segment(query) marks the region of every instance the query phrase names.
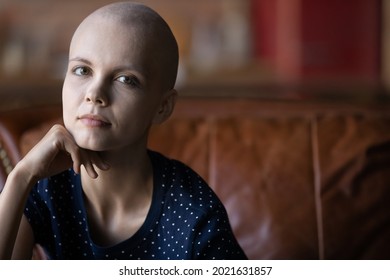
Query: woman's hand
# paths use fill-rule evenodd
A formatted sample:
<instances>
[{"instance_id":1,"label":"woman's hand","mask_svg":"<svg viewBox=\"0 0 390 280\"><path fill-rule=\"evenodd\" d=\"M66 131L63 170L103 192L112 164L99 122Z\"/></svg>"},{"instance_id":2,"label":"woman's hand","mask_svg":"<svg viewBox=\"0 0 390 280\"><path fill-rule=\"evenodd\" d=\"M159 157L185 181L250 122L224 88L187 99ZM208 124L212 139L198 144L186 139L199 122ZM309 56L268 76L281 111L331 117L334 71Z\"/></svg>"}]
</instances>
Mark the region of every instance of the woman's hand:
<instances>
[{"instance_id":1,"label":"woman's hand","mask_svg":"<svg viewBox=\"0 0 390 280\"><path fill-rule=\"evenodd\" d=\"M98 175L96 168L104 170L108 169L108 165L104 163L96 152L86 150L79 147L70 133L62 125L55 125L50 130L41 140L15 167L8 176L6 183L0 197L0 226L1 230L0 239L0 259L21 258L31 258L31 255L34 242L34 236L30 225L26 220L22 220L23 212L30 189L40 179L57 174L73 166L75 172L79 173L82 164L84 166L88 175L95 179Z\"/></svg>"},{"instance_id":2,"label":"woman's hand","mask_svg":"<svg viewBox=\"0 0 390 280\"><path fill-rule=\"evenodd\" d=\"M25 172L30 175L30 178L34 178L34 181L57 174L73 166L73 168L76 173L80 173L81 164L85 167L87 174L92 178L96 178L98 175L96 168L103 170L108 170L108 165L104 163L96 152L91 151L80 148L75 142L73 137L63 125L54 125L35 147L19 162L19 168L23 168Z\"/></svg>"}]
</instances>

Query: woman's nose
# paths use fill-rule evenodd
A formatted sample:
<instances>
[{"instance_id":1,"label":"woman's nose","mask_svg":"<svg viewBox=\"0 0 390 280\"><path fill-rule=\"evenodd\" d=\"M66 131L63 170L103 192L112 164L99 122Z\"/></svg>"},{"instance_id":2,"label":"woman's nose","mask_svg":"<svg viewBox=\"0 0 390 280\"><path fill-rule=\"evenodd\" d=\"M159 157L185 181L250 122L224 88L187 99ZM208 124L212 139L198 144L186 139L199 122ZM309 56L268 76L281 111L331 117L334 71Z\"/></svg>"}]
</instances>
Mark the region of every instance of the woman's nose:
<instances>
[{"instance_id":1,"label":"woman's nose","mask_svg":"<svg viewBox=\"0 0 390 280\"><path fill-rule=\"evenodd\" d=\"M102 81L96 80L91 83L87 89L87 91L85 97L85 101L89 103L93 103L95 105L103 106L107 106L109 102L108 91L108 90L107 86L104 81Z\"/></svg>"}]
</instances>

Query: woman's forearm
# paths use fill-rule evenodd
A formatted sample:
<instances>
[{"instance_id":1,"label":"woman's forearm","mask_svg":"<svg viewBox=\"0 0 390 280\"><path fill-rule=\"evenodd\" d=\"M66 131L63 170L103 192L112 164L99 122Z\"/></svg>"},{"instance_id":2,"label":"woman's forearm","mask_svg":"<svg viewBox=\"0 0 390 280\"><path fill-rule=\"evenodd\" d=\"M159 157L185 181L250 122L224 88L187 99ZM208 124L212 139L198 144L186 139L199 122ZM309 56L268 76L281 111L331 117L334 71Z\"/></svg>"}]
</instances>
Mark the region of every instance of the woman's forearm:
<instances>
[{"instance_id":1,"label":"woman's forearm","mask_svg":"<svg viewBox=\"0 0 390 280\"><path fill-rule=\"evenodd\" d=\"M36 183L34 178L30 177L27 172L24 172L22 164L18 164L15 168L9 175L6 182L3 190L0 196L0 229L1 227L0 236L0 259L11 259L13 250L18 232L28 194L32 186Z\"/></svg>"}]
</instances>

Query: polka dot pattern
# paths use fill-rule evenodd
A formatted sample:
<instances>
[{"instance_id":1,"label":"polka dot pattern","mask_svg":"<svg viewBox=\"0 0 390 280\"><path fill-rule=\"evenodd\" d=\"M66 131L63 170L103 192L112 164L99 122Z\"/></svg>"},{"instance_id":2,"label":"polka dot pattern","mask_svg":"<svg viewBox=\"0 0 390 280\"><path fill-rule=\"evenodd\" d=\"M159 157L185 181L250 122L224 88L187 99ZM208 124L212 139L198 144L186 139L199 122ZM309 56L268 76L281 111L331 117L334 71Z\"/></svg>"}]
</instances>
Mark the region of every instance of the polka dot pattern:
<instances>
[{"instance_id":1,"label":"polka dot pattern","mask_svg":"<svg viewBox=\"0 0 390 280\"><path fill-rule=\"evenodd\" d=\"M88 223L83 200L83 194L80 177L71 170L41 181L34 187L28 199L25 210L25 214L33 229L36 241L44 247L49 257L53 259L246 259L245 255L235 239L228 220L225 208L212 190L199 175L181 162L169 159L158 153L149 151L152 162L154 173L154 189L151 207L144 223L134 235L116 245L108 247L102 247L94 243L90 236Z\"/></svg>"}]
</instances>

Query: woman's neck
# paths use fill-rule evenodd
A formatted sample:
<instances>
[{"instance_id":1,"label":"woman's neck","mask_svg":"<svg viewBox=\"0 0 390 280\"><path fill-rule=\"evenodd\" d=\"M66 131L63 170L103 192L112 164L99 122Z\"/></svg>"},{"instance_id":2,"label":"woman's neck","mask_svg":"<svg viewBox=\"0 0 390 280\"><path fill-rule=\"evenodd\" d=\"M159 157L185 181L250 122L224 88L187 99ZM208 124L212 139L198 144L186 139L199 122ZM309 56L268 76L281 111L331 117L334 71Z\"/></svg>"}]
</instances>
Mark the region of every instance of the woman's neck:
<instances>
[{"instance_id":1,"label":"woman's neck","mask_svg":"<svg viewBox=\"0 0 390 280\"><path fill-rule=\"evenodd\" d=\"M108 163L110 167L108 171L97 170L99 175L96 179L90 178L82 168L81 174L83 190L85 194L88 204L103 215L110 215L109 211L131 211L131 208L137 209L144 206L146 201L151 201L153 186L153 168L147 150L137 152L104 152L99 155Z\"/></svg>"},{"instance_id":2,"label":"woman's neck","mask_svg":"<svg viewBox=\"0 0 390 280\"><path fill-rule=\"evenodd\" d=\"M106 171L98 170L99 177L93 180L82 169L81 179L85 197L84 201L88 218L88 222L91 235L94 241L103 246L113 245L130 237L141 227L145 220L149 211L152 202L153 190L153 168L147 150L137 153L113 152L101 154L102 158L110 165L110 169Z\"/></svg>"}]
</instances>

